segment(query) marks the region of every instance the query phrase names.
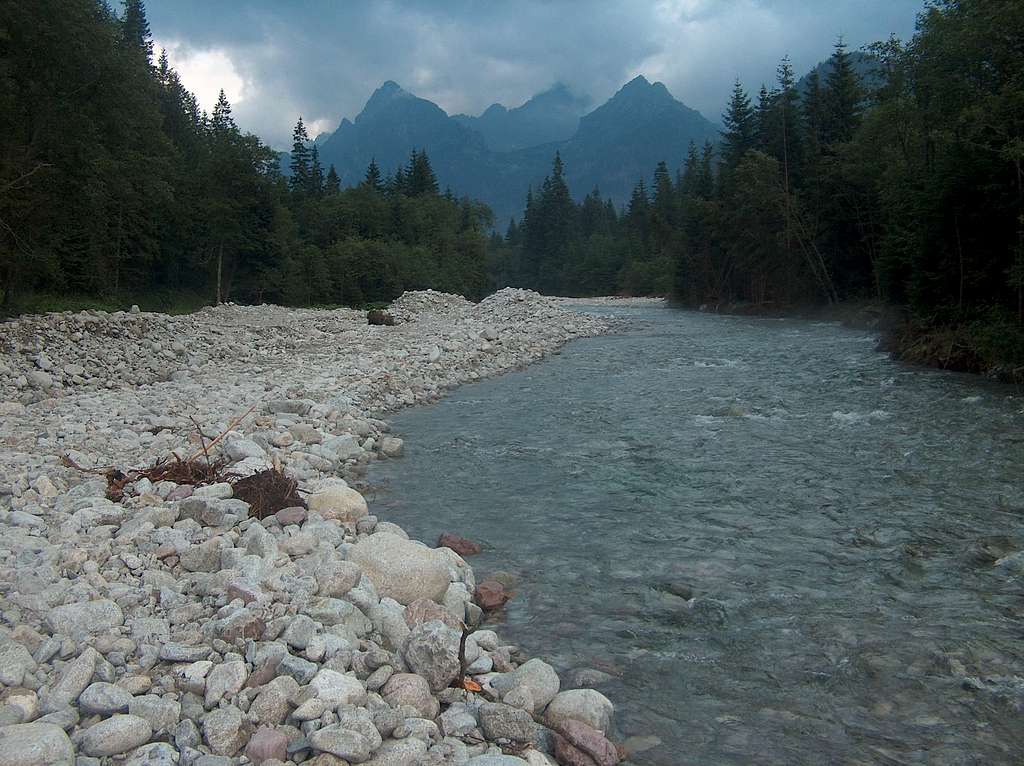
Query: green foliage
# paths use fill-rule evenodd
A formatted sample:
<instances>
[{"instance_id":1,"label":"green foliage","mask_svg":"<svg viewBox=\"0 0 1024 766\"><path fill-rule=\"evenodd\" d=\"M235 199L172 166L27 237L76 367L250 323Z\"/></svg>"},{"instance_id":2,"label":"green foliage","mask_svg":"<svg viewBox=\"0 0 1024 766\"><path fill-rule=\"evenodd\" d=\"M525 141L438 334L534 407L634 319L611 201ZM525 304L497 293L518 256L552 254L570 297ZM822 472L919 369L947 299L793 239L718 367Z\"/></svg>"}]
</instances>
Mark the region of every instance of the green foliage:
<instances>
[{"instance_id":1,"label":"green foliage","mask_svg":"<svg viewBox=\"0 0 1024 766\"><path fill-rule=\"evenodd\" d=\"M280 178L277 153L237 127L223 90L210 116L202 113L163 54L152 64L152 42L142 0L128 0L120 19L101 0L0 0L0 291L2 312L68 307L121 307L130 303L169 311L219 300L333 304L391 300L406 288L431 287L481 297L490 287L486 269L486 236L491 213L476 202L441 198L426 152L414 152L400 186L388 196L374 164L361 188L342 190L334 166L325 174L300 118L295 128L289 181Z\"/></svg>"}]
</instances>

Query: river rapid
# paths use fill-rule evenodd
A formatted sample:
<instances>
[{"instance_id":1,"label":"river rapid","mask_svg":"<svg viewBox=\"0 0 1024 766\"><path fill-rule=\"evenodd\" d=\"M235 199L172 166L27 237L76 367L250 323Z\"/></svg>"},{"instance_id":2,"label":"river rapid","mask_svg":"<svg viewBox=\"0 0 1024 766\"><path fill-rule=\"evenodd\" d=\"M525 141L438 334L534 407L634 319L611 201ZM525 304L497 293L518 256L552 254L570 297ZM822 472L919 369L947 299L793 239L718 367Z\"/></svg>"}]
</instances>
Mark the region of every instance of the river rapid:
<instances>
[{"instance_id":1,"label":"river rapid","mask_svg":"<svg viewBox=\"0 0 1024 766\"><path fill-rule=\"evenodd\" d=\"M974 377L899 365L877 351L874 335L828 323L724 317L659 308L615 309L629 323L620 333L577 341L543 364L456 391L438 404L400 412L391 423L407 443L404 459L377 463L370 475L382 514L422 540L448 530L485 544L484 553L471 561L479 576L501 569L517 576L517 598L492 619L504 637L553 663L570 683L587 675L616 705L616 736L633 748L635 764L1019 764L1024 754L1024 556L1024 478L1024 395Z\"/></svg>"}]
</instances>

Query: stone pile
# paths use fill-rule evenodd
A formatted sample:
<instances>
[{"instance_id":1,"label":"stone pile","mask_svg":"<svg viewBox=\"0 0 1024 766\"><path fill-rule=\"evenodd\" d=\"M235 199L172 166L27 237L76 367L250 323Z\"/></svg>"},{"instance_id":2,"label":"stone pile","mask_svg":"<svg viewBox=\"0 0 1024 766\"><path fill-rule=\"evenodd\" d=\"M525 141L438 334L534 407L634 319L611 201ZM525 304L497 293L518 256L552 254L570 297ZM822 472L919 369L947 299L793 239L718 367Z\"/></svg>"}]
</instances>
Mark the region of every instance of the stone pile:
<instances>
[{"instance_id":1,"label":"stone pile","mask_svg":"<svg viewBox=\"0 0 1024 766\"><path fill-rule=\"evenodd\" d=\"M404 446L375 413L438 397L450 387L532 362L574 337L605 331L606 325L531 293L505 291L478 305L435 293L404 296L404 325L369 327L362 313L223 306L183 318L134 313L51 315L1 325L0 445L0 766L106 766L280 764L404 766L613 765L619 757L607 738L613 705L593 689L563 690L556 671L539 659L528 660L481 624L474 572L456 551L412 541L400 527L374 516L358 486L368 461L398 457ZM296 480L305 503L257 520L227 482L199 487L141 479L127 485L121 503L107 500L105 479L61 465L63 454L81 466L143 467L156 458L188 458L207 440L254 406L212 450L239 477L276 465ZM27 380L33 370L51 374L46 386Z\"/></svg>"}]
</instances>

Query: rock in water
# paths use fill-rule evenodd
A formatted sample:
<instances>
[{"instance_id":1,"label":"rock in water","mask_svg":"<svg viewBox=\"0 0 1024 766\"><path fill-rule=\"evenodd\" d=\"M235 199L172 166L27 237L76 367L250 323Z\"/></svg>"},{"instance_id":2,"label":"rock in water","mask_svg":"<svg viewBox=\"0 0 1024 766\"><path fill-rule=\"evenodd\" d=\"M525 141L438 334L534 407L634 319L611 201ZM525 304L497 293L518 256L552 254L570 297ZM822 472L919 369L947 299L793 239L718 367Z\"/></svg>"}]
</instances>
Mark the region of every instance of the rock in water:
<instances>
[{"instance_id":1,"label":"rock in water","mask_svg":"<svg viewBox=\"0 0 1024 766\"><path fill-rule=\"evenodd\" d=\"M27 723L0 727L0 766L73 766L75 759L74 748L68 736L59 725L45 723Z\"/></svg>"},{"instance_id":2,"label":"rock in water","mask_svg":"<svg viewBox=\"0 0 1024 766\"><path fill-rule=\"evenodd\" d=\"M493 611L499 609L513 597L513 594L505 588L503 584L495 580L486 580L478 585L475 592L476 603L486 611Z\"/></svg>"},{"instance_id":3,"label":"rock in water","mask_svg":"<svg viewBox=\"0 0 1024 766\"><path fill-rule=\"evenodd\" d=\"M450 584L447 558L442 554L421 544L412 542L390 533L381 532L370 536L357 543L349 552L349 560L357 564L372 582L380 596L391 598L406 606L420 598L425 598L440 602Z\"/></svg>"},{"instance_id":4,"label":"rock in water","mask_svg":"<svg viewBox=\"0 0 1024 766\"><path fill-rule=\"evenodd\" d=\"M438 538L437 547L446 547L452 549L461 556L465 557L479 554L482 551L480 545L467 539L449 532L445 532Z\"/></svg>"},{"instance_id":5,"label":"rock in water","mask_svg":"<svg viewBox=\"0 0 1024 766\"><path fill-rule=\"evenodd\" d=\"M618 752L614 745L603 736L601 732L579 721L565 721L558 730L559 735L555 741L555 753L559 763L569 766L616 766L619 762Z\"/></svg>"}]
</instances>

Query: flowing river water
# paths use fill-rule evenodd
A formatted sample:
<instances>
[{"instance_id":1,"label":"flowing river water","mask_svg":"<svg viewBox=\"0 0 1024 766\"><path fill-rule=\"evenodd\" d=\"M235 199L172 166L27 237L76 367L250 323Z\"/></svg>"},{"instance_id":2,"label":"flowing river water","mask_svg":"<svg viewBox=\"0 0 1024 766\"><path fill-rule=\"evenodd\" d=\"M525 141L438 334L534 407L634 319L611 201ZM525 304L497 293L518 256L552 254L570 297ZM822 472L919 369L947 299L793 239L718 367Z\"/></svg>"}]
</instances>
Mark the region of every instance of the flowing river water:
<instances>
[{"instance_id":1,"label":"flowing river water","mask_svg":"<svg viewBox=\"0 0 1024 766\"><path fill-rule=\"evenodd\" d=\"M537 367L460 389L438 404L397 414L392 427L406 438L406 457L373 468L378 510L422 540L448 530L485 544L484 554L470 560L479 577L503 569L517 576L517 597L490 621L506 639L549 661L571 681L585 667L616 706L616 739L629 739L635 764L983 764L1024 763L1024 555L1012 555L1024 548L1024 398L1018 391L968 376L902 366L878 351L872 334L818 322L737 318L647 308L614 310L631 321L622 333L579 341Z\"/></svg>"}]
</instances>

